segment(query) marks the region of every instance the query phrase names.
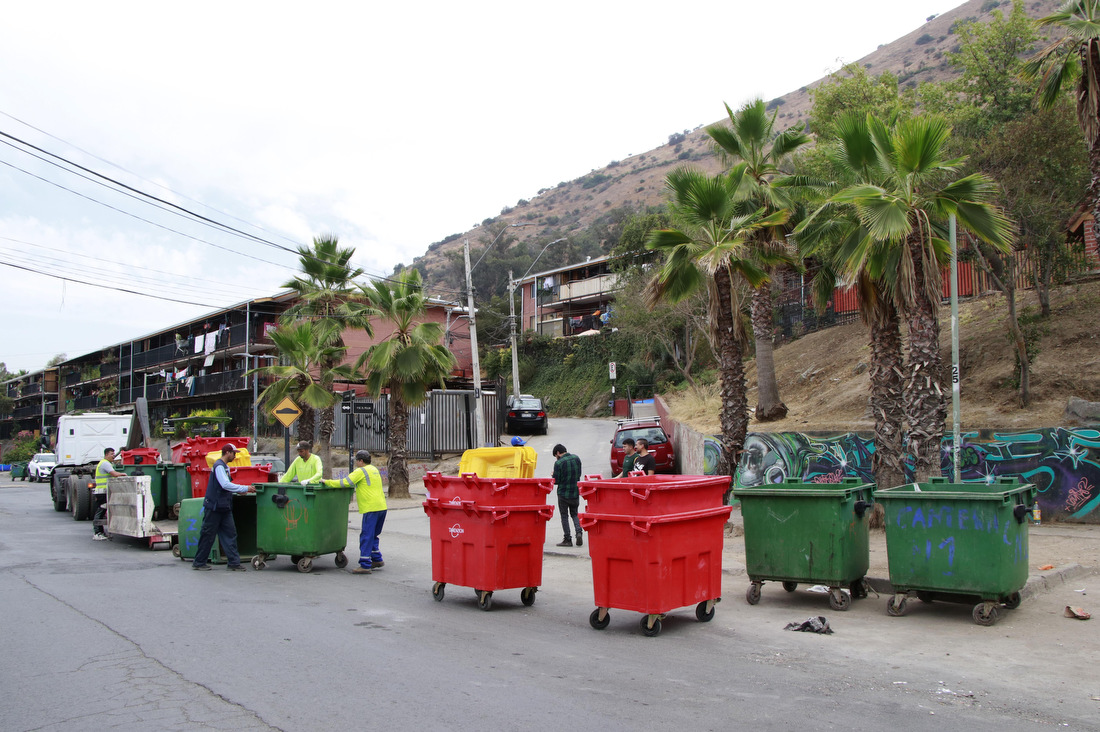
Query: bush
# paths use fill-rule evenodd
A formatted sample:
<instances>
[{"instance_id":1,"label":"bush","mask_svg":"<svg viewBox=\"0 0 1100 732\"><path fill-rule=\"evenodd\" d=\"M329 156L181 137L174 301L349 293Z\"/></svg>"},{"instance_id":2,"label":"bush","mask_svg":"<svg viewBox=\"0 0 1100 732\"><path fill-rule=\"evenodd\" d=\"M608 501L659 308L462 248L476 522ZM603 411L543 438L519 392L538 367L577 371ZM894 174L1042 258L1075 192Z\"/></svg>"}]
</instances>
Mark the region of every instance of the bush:
<instances>
[{"instance_id":1,"label":"bush","mask_svg":"<svg viewBox=\"0 0 1100 732\"><path fill-rule=\"evenodd\" d=\"M27 462L38 452L39 440L32 435L26 436L22 432L13 443L11 447L4 451L3 457L4 463Z\"/></svg>"},{"instance_id":2,"label":"bush","mask_svg":"<svg viewBox=\"0 0 1100 732\"><path fill-rule=\"evenodd\" d=\"M930 34L926 33L920 36L915 42L916 45L924 45L930 43L936 39Z\"/></svg>"}]
</instances>

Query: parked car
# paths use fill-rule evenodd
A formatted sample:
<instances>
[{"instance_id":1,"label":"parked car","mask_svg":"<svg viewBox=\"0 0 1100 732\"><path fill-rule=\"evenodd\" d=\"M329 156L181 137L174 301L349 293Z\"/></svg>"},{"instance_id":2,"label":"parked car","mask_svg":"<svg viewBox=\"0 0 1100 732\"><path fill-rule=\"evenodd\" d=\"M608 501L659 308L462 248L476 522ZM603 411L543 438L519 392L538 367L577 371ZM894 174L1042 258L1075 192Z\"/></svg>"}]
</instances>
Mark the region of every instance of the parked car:
<instances>
[{"instance_id":1,"label":"parked car","mask_svg":"<svg viewBox=\"0 0 1100 732\"><path fill-rule=\"evenodd\" d=\"M545 405L542 399L532 397L522 396L517 400L513 401L506 415L505 426L508 433L515 434L521 431L530 432L534 434L547 434L548 428L548 416Z\"/></svg>"},{"instance_id":2,"label":"parked car","mask_svg":"<svg viewBox=\"0 0 1100 732\"><path fill-rule=\"evenodd\" d=\"M36 453L28 464L27 472L32 482L49 481L50 476L56 464L56 455L52 453Z\"/></svg>"},{"instance_id":3,"label":"parked car","mask_svg":"<svg viewBox=\"0 0 1100 732\"><path fill-rule=\"evenodd\" d=\"M623 442L626 438L647 439L649 451L654 454L657 473L675 473L675 455L673 446L667 434L661 426L659 417L648 417L643 419L625 420L618 420L615 434L611 441L610 463L613 476L621 472L624 456Z\"/></svg>"}]
</instances>

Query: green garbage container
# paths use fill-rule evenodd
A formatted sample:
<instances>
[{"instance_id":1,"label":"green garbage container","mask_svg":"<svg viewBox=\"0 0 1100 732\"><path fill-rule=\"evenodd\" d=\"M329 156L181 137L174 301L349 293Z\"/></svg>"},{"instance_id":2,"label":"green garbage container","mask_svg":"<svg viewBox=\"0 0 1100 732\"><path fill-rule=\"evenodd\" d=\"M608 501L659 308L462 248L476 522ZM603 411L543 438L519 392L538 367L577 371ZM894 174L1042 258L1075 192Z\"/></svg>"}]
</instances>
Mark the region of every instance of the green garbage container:
<instances>
[{"instance_id":1,"label":"green garbage container","mask_svg":"<svg viewBox=\"0 0 1100 732\"><path fill-rule=\"evenodd\" d=\"M190 476L187 464L177 463L163 463L158 466L164 471L165 501L169 511L173 514L177 513L176 505L192 497Z\"/></svg>"},{"instance_id":2,"label":"green garbage container","mask_svg":"<svg viewBox=\"0 0 1100 732\"><path fill-rule=\"evenodd\" d=\"M204 498L185 498L180 503L178 529L178 541L172 552L183 560L194 560L201 532ZM232 511L237 533L237 541L238 551L243 561L256 556L256 501L254 495L235 495L232 504ZM216 537L209 558L209 563L220 564L227 561L221 550L219 541ZM188 476L184 469L183 476Z\"/></svg>"},{"instance_id":3,"label":"green garbage container","mask_svg":"<svg viewBox=\"0 0 1100 732\"><path fill-rule=\"evenodd\" d=\"M28 462L20 462L18 463L12 463L11 466L10 477L13 481L18 478L22 478L25 482L28 476Z\"/></svg>"},{"instance_id":4,"label":"green garbage container","mask_svg":"<svg viewBox=\"0 0 1100 732\"><path fill-rule=\"evenodd\" d=\"M971 616L980 625L993 625L999 617L1001 605L1013 610L1021 602L1020 592L1028 578L1028 517L1035 495L1035 487L1012 478L999 478L996 483L949 483L943 478L934 478L928 483L908 484L877 491L873 494L885 509L887 549L890 579L896 593L888 601L887 614L897 617L905 613L909 593L914 592L923 603L939 600L970 603L978 599Z\"/></svg>"},{"instance_id":5,"label":"green garbage container","mask_svg":"<svg viewBox=\"0 0 1100 732\"><path fill-rule=\"evenodd\" d=\"M338 568L347 566L347 558L343 551L346 546L348 533L349 507L353 490L351 486L331 488L316 484L304 485L296 483L266 483L255 485L256 495L256 553L252 561L254 569L261 570L266 566L266 561L281 554L290 555L300 572L311 572L314 557L335 552L335 563Z\"/></svg>"},{"instance_id":6,"label":"green garbage container","mask_svg":"<svg viewBox=\"0 0 1100 732\"><path fill-rule=\"evenodd\" d=\"M803 483L789 477L783 484L733 488L733 495L740 500L743 519L746 569L751 581L745 597L749 604L758 604L764 581L779 581L787 592L793 592L800 583L829 586L829 605L836 610L848 610L853 599L867 596L863 580L869 566L869 510L873 503L874 484L848 477L840 484ZM851 594L843 592L845 586Z\"/></svg>"}]
</instances>

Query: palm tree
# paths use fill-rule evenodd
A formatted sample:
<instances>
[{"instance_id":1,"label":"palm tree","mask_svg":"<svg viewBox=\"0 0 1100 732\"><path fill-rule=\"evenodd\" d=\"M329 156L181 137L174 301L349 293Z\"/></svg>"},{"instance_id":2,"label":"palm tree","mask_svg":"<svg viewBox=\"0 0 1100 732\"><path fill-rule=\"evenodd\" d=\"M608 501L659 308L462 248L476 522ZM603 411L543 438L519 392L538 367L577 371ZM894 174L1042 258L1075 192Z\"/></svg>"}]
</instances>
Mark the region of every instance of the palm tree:
<instances>
[{"instance_id":1,"label":"palm tree","mask_svg":"<svg viewBox=\"0 0 1100 732\"><path fill-rule=\"evenodd\" d=\"M425 402L430 387L440 385L456 364L455 356L441 343L444 333L443 325L435 322L418 322L427 313L427 302L419 272L413 268L404 271L394 280L376 280L361 288L365 299L369 299L380 320L392 328L392 333L373 345L356 360L355 368L364 374L369 389L376 397L386 390L389 394L388 420L390 449L389 462L389 497L409 497L409 479L407 466L408 408Z\"/></svg>"},{"instance_id":2,"label":"palm tree","mask_svg":"<svg viewBox=\"0 0 1100 732\"><path fill-rule=\"evenodd\" d=\"M346 350L342 335L344 328L364 328L370 335L370 310L360 307L352 310L351 305L362 305L363 295L353 280L363 274L363 269L351 267L350 261L356 250L339 246L338 238L330 234L314 238L311 246L298 247L299 261L302 274L281 285L296 292L296 302L283 313L282 322L289 323L301 319L329 325L316 331L332 339L320 345L333 347L326 351L325 360L316 366L322 371L331 371L345 358ZM320 439L318 453L322 459L325 477L331 477L331 438L335 431L334 400L321 408L319 430ZM298 429L306 439L312 440L313 429L303 433L304 421Z\"/></svg>"},{"instance_id":3,"label":"palm tree","mask_svg":"<svg viewBox=\"0 0 1100 732\"><path fill-rule=\"evenodd\" d=\"M774 134L776 113L769 115L763 101L758 99L745 105L735 113L725 104L730 125L716 124L706 129L721 159L731 163L744 162L746 176L739 194L745 198L743 213L760 209L766 214L782 211L794 211L795 205L789 194L790 186L796 179L781 174L780 165L789 155L811 141L800 125ZM755 345L758 394L755 416L761 422L783 419L789 411L780 398L773 357L773 305L770 279L754 288L752 300L752 322ZM790 232L785 222L758 230L751 236L751 247L765 254L768 259L790 266L797 266L797 258L791 255L785 238Z\"/></svg>"},{"instance_id":4,"label":"palm tree","mask_svg":"<svg viewBox=\"0 0 1100 732\"><path fill-rule=\"evenodd\" d=\"M337 399L332 387L336 379L353 380L354 371L346 365L328 367L323 364L338 363L344 347L332 345L333 335L330 331L339 326L332 321L313 322L303 320L281 325L269 334L279 352L282 363L249 370L246 375L256 373L276 379L259 396L259 402L272 409L288 396L304 408L298 424L299 435L313 435L315 421L313 409L332 409Z\"/></svg>"},{"instance_id":5,"label":"palm tree","mask_svg":"<svg viewBox=\"0 0 1100 732\"><path fill-rule=\"evenodd\" d=\"M720 373L720 414L722 454L718 472L732 475L747 432L748 408L743 361L743 346L746 336L741 314L744 287L757 288L769 279L764 267L771 263L768 257L752 250L749 239L761 229L782 224L786 218L786 210L767 216L760 210L743 217L736 215L738 191L746 178L746 165L739 164L726 174L712 176L690 169L678 169L667 175L666 184L672 195L671 213L681 228L656 230L648 238L647 247L662 253L665 258L660 270L647 285L647 296L651 305L663 299L677 303L700 287L706 287L709 335Z\"/></svg>"},{"instance_id":6,"label":"palm tree","mask_svg":"<svg viewBox=\"0 0 1100 732\"><path fill-rule=\"evenodd\" d=\"M836 158L841 165L867 165L865 170L851 170L848 179L858 180L830 197L827 204L842 216L854 215L859 223L858 235L847 237L839 258L846 274L853 279L865 275L907 320L909 340L907 371L904 388L905 413L908 429L908 448L916 480L923 481L940 472L940 448L946 414L938 309L942 298L941 265L946 261L950 244L941 235L948 216L954 214L963 230L1001 251L1009 250L1012 225L994 204L995 184L981 173L953 179L962 160L945 160L944 153L951 132L941 117L919 116L890 128L869 114L865 126L849 129L839 144L844 148L858 148L858 153ZM867 170L873 170L874 181L867 180Z\"/></svg>"},{"instance_id":7,"label":"palm tree","mask_svg":"<svg viewBox=\"0 0 1100 732\"><path fill-rule=\"evenodd\" d=\"M1090 181L1085 198L1093 217L1094 232L1100 242L1100 0L1069 0L1062 5L1057 12L1036 21L1041 26L1052 26L1066 34L1038 52L1023 68L1025 78L1039 78L1038 96L1041 106L1049 108L1057 103L1064 84L1075 83L1075 94L1078 122L1088 147Z\"/></svg>"}]
</instances>

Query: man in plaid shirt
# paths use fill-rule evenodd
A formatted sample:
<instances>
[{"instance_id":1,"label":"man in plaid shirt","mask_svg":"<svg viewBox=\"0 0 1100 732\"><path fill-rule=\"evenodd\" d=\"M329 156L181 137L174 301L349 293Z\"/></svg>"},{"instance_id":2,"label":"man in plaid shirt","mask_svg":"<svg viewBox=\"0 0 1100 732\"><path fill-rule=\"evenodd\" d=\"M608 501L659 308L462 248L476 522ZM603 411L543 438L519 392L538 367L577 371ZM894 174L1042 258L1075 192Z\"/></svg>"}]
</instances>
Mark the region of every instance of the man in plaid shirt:
<instances>
[{"instance_id":1,"label":"man in plaid shirt","mask_svg":"<svg viewBox=\"0 0 1100 732\"><path fill-rule=\"evenodd\" d=\"M556 459L552 476L557 488L559 510L564 534L564 540L555 546L568 547L573 546L570 530L570 517L575 528L578 546L583 546L583 535L578 516L579 502L579 493L578 482L582 476L582 466L578 456L568 453L564 445L558 444L553 447L552 453Z\"/></svg>"}]
</instances>

